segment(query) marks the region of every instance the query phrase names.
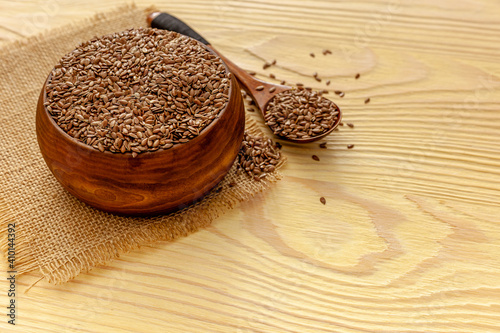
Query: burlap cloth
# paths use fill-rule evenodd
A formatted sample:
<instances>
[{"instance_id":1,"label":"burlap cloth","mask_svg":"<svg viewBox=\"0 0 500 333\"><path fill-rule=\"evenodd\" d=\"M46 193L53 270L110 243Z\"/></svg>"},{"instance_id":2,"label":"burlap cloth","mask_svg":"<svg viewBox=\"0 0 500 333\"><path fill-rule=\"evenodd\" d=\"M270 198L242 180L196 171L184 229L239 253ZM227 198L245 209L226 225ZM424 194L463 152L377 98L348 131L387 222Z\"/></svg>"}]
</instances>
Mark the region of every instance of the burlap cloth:
<instances>
[{"instance_id":1,"label":"burlap cloth","mask_svg":"<svg viewBox=\"0 0 500 333\"><path fill-rule=\"evenodd\" d=\"M55 63L66 53L72 50L80 43L93 37L131 28L145 26L145 11L131 5L61 29L53 30L36 37L10 44L0 49L0 200L1 250L7 251L7 225L14 222L16 226L16 271L20 274L39 269L42 277L53 283L66 282L81 273L89 270L141 245L161 240L172 240L189 234L208 225L227 209L263 190L281 177L278 171L270 174L265 181L257 182L245 174L237 171L235 164L218 187L219 191L214 191L198 204L171 215L146 218L133 218L117 216L99 211L81 202L64 190L47 168L37 145L35 130L35 114L38 96L43 83ZM255 133L261 133L255 123L247 117L246 130ZM285 163L283 158L277 170ZM233 182L238 185L230 187Z\"/></svg>"}]
</instances>

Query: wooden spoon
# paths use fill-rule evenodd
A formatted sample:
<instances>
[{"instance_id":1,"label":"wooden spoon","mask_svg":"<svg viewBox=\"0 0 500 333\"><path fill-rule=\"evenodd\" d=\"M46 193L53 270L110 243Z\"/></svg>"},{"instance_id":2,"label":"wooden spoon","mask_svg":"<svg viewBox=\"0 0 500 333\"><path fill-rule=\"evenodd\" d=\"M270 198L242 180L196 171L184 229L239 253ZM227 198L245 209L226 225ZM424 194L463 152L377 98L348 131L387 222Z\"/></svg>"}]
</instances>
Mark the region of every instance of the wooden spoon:
<instances>
[{"instance_id":1,"label":"wooden spoon","mask_svg":"<svg viewBox=\"0 0 500 333\"><path fill-rule=\"evenodd\" d=\"M166 13L155 12L148 15L147 20L148 24L154 28L169 30L183 34L197 40L211 48L226 64L230 71L238 80L243 87L252 98L259 108L264 119L266 119L265 115L268 104L276 95L289 90L296 91L291 87L282 85L274 84L260 80L252 76L224 56L213 47L203 37L182 21L175 17ZM305 138L292 138L277 134L282 139L297 143L309 143L320 139L331 133L339 124L341 120L341 111L336 104L332 111L338 113L337 118L329 129L318 135Z\"/></svg>"}]
</instances>

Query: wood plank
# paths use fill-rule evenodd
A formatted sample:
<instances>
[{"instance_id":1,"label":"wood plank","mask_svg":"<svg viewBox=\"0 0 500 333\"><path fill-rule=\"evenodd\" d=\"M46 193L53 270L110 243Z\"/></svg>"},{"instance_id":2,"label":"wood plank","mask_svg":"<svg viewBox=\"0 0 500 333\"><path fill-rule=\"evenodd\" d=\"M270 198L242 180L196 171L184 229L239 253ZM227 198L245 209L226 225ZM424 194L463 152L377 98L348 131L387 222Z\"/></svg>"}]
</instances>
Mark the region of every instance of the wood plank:
<instances>
[{"instance_id":1,"label":"wood plank","mask_svg":"<svg viewBox=\"0 0 500 333\"><path fill-rule=\"evenodd\" d=\"M499 222L500 158L499 138L500 80L500 2L484 0L360 1L230 0L156 1L156 6L185 20L236 63L270 81L270 72L290 83L301 82L316 89L327 89L344 112L344 123L354 123L354 129L346 125L326 139L328 149L320 149L318 144L298 145L283 144L289 160L284 181L222 217L210 227L174 243L158 243L128 254L58 287L42 281L31 290L18 296L20 327L13 328L0 319L0 331L55 332L499 332L500 322L500 226ZM66 0L45 1L3 1L0 5L0 45L114 8L126 1ZM17 285L22 292L38 279L35 273L20 278ZM0 279L0 304L8 304L6 279ZM276 58L278 65L263 71L262 63ZM343 99L334 94L333 90L346 91ZM137 5L147 7L150 1L136 0ZM313 80L313 72L318 72L323 82ZM321 50L330 49L333 55L323 56ZM1 267L0 276L7 276L5 265ZM313 153L321 158L319 162L311 160ZM326 197L326 205L320 204L319 197Z\"/></svg>"}]
</instances>

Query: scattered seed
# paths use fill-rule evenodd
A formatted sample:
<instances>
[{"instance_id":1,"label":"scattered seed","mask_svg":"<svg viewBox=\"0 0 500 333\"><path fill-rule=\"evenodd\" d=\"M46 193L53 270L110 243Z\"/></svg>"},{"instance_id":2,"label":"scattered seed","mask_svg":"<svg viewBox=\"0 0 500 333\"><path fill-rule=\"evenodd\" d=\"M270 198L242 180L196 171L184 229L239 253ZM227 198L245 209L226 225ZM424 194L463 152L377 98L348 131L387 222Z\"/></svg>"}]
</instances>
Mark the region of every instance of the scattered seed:
<instances>
[{"instance_id":1,"label":"scattered seed","mask_svg":"<svg viewBox=\"0 0 500 333\"><path fill-rule=\"evenodd\" d=\"M238 169L242 170L255 180L259 181L266 177L268 173L272 173L276 170L276 166L281 158L281 153L280 151L281 145L275 144L272 140L265 137L252 135L245 131L242 145L237 158L238 164Z\"/></svg>"},{"instance_id":2,"label":"scattered seed","mask_svg":"<svg viewBox=\"0 0 500 333\"><path fill-rule=\"evenodd\" d=\"M255 89L258 91L262 91L265 87L261 85L262 86L257 86Z\"/></svg>"},{"instance_id":3,"label":"scattered seed","mask_svg":"<svg viewBox=\"0 0 500 333\"><path fill-rule=\"evenodd\" d=\"M329 80L328 81L327 79L326 84L328 87L331 83L331 81Z\"/></svg>"},{"instance_id":4,"label":"scattered seed","mask_svg":"<svg viewBox=\"0 0 500 333\"><path fill-rule=\"evenodd\" d=\"M315 56L315 54L311 52L310 55L310 56L314 58Z\"/></svg>"},{"instance_id":5,"label":"scattered seed","mask_svg":"<svg viewBox=\"0 0 500 333\"><path fill-rule=\"evenodd\" d=\"M266 62L263 66L263 68L264 70L272 66L270 65L272 64L267 63Z\"/></svg>"},{"instance_id":6,"label":"scattered seed","mask_svg":"<svg viewBox=\"0 0 500 333\"><path fill-rule=\"evenodd\" d=\"M326 199L323 197L322 198L321 196L320 201L324 206L326 203Z\"/></svg>"},{"instance_id":7,"label":"scattered seed","mask_svg":"<svg viewBox=\"0 0 500 333\"><path fill-rule=\"evenodd\" d=\"M358 74L360 73L356 74L355 79L359 79L360 78L360 74Z\"/></svg>"},{"instance_id":8,"label":"scattered seed","mask_svg":"<svg viewBox=\"0 0 500 333\"><path fill-rule=\"evenodd\" d=\"M343 93L342 91L339 95L339 97L343 98L345 95L344 91Z\"/></svg>"},{"instance_id":9,"label":"scattered seed","mask_svg":"<svg viewBox=\"0 0 500 333\"><path fill-rule=\"evenodd\" d=\"M368 104L370 102L370 98L368 98L363 102L366 104Z\"/></svg>"},{"instance_id":10,"label":"scattered seed","mask_svg":"<svg viewBox=\"0 0 500 333\"><path fill-rule=\"evenodd\" d=\"M324 49L322 53L324 54L322 55L332 54L332 52L330 50L326 49Z\"/></svg>"},{"instance_id":11,"label":"scattered seed","mask_svg":"<svg viewBox=\"0 0 500 333\"><path fill-rule=\"evenodd\" d=\"M325 142L323 143L322 143L318 146L321 148L325 149L328 147L326 145L328 144Z\"/></svg>"},{"instance_id":12,"label":"scattered seed","mask_svg":"<svg viewBox=\"0 0 500 333\"><path fill-rule=\"evenodd\" d=\"M347 123L347 126L351 128L354 128L354 124L350 123Z\"/></svg>"},{"instance_id":13,"label":"scattered seed","mask_svg":"<svg viewBox=\"0 0 500 333\"><path fill-rule=\"evenodd\" d=\"M348 147L346 148L350 149L354 148L354 145L352 144L350 144L346 146Z\"/></svg>"},{"instance_id":14,"label":"scattered seed","mask_svg":"<svg viewBox=\"0 0 500 333\"><path fill-rule=\"evenodd\" d=\"M281 84L282 85L286 85L286 81L285 80L281 81L280 85Z\"/></svg>"},{"instance_id":15,"label":"scattered seed","mask_svg":"<svg viewBox=\"0 0 500 333\"><path fill-rule=\"evenodd\" d=\"M276 65L277 62L276 59L274 59L271 64L272 65Z\"/></svg>"},{"instance_id":16,"label":"scattered seed","mask_svg":"<svg viewBox=\"0 0 500 333\"><path fill-rule=\"evenodd\" d=\"M333 92L336 94L339 95L343 93L342 91L337 90Z\"/></svg>"},{"instance_id":17,"label":"scattered seed","mask_svg":"<svg viewBox=\"0 0 500 333\"><path fill-rule=\"evenodd\" d=\"M255 76L256 74L256 72L252 71L247 72L249 73L249 75Z\"/></svg>"},{"instance_id":18,"label":"scattered seed","mask_svg":"<svg viewBox=\"0 0 500 333\"><path fill-rule=\"evenodd\" d=\"M271 79L275 79L277 77L275 75L271 73L269 76Z\"/></svg>"},{"instance_id":19,"label":"scattered seed","mask_svg":"<svg viewBox=\"0 0 500 333\"><path fill-rule=\"evenodd\" d=\"M320 161L319 157L315 155L312 155L312 159L316 161Z\"/></svg>"}]
</instances>

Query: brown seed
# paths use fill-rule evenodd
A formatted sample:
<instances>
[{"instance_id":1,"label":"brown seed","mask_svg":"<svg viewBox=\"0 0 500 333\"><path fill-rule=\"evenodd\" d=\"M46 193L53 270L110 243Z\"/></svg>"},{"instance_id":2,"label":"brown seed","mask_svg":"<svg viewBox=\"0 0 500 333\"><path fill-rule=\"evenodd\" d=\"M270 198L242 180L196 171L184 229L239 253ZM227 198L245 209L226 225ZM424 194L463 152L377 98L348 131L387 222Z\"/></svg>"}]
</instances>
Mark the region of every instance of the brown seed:
<instances>
[{"instance_id":1,"label":"brown seed","mask_svg":"<svg viewBox=\"0 0 500 333\"><path fill-rule=\"evenodd\" d=\"M358 74L360 73L356 74L355 79L359 79L360 78L360 74Z\"/></svg>"},{"instance_id":2,"label":"brown seed","mask_svg":"<svg viewBox=\"0 0 500 333\"><path fill-rule=\"evenodd\" d=\"M255 89L258 91L262 91L264 88L264 86L260 85L262 86L257 86Z\"/></svg>"},{"instance_id":3,"label":"brown seed","mask_svg":"<svg viewBox=\"0 0 500 333\"><path fill-rule=\"evenodd\" d=\"M347 126L351 128L354 128L354 124L350 123L347 123Z\"/></svg>"},{"instance_id":4,"label":"brown seed","mask_svg":"<svg viewBox=\"0 0 500 333\"><path fill-rule=\"evenodd\" d=\"M242 145L237 158L238 169L245 172L256 181L261 181L261 179L266 177L267 172L274 172L278 163L281 158L281 154L276 145L271 140L261 136L254 136L245 131Z\"/></svg>"},{"instance_id":5,"label":"brown seed","mask_svg":"<svg viewBox=\"0 0 500 333\"><path fill-rule=\"evenodd\" d=\"M276 87L274 86L270 88L269 91L270 93L274 93L272 92L276 91Z\"/></svg>"},{"instance_id":6,"label":"brown seed","mask_svg":"<svg viewBox=\"0 0 500 333\"><path fill-rule=\"evenodd\" d=\"M267 63L266 62L263 66L263 68L264 70L272 66L270 65L272 64Z\"/></svg>"},{"instance_id":7,"label":"brown seed","mask_svg":"<svg viewBox=\"0 0 500 333\"><path fill-rule=\"evenodd\" d=\"M255 74L257 73L253 71L249 71L248 73L253 76L257 75Z\"/></svg>"},{"instance_id":8,"label":"brown seed","mask_svg":"<svg viewBox=\"0 0 500 333\"><path fill-rule=\"evenodd\" d=\"M320 161L319 157L316 155L312 155L312 159L316 161Z\"/></svg>"},{"instance_id":9,"label":"brown seed","mask_svg":"<svg viewBox=\"0 0 500 333\"><path fill-rule=\"evenodd\" d=\"M322 55L332 54L332 52L330 50L326 49L324 49L322 53L324 54Z\"/></svg>"},{"instance_id":10,"label":"brown seed","mask_svg":"<svg viewBox=\"0 0 500 333\"><path fill-rule=\"evenodd\" d=\"M271 74L268 76L272 79L275 79L277 77L273 74Z\"/></svg>"},{"instance_id":11,"label":"brown seed","mask_svg":"<svg viewBox=\"0 0 500 333\"><path fill-rule=\"evenodd\" d=\"M276 59L274 59L271 64L274 65L276 65L277 62Z\"/></svg>"},{"instance_id":12,"label":"brown seed","mask_svg":"<svg viewBox=\"0 0 500 333\"><path fill-rule=\"evenodd\" d=\"M329 130L338 120L339 111L337 106L329 100L321 96L321 93L316 92L303 89L291 89L278 94L269 102L265 118L265 122L273 131L276 135L293 139L305 139L317 136Z\"/></svg>"},{"instance_id":13,"label":"brown seed","mask_svg":"<svg viewBox=\"0 0 500 333\"><path fill-rule=\"evenodd\" d=\"M61 129L82 142L99 150L135 154L150 150L167 149L175 144L184 143L195 137L216 118L229 100L230 74L225 71L221 60L194 41L177 33L161 30L139 28L95 38L78 46L76 50L63 56L52 72L51 79L47 86L47 109ZM87 56L94 60L81 59ZM83 71L81 66L87 66Z\"/></svg>"},{"instance_id":14,"label":"brown seed","mask_svg":"<svg viewBox=\"0 0 500 333\"><path fill-rule=\"evenodd\" d=\"M340 95L344 92L337 90L333 92L336 93L334 94Z\"/></svg>"},{"instance_id":15,"label":"brown seed","mask_svg":"<svg viewBox=\"0 0 500 333\"><path fill-rule=\"evenodd\" d=\"M324 206L326 203L326 199L323 197L322 198L321 196L320 201Z\"/></svg>"},{"instance_id":16,"label":"brown seed","mask_svg":"<svg viewBox=\"0 0 500 333\"><path fill-rule=\"evenodd\" d=\"M368 104L370 102L370 98L368 98L363 102L366 104Z\"/></svg>"},{"instance_id":17,"label":"brown seed","mask_svg":"<svg viewBox=\"0 0 500 333\"><path fill-rule=\"evenodd\" d=\"M329 86L331 82L330 80L327 80L326 83L327 86Z\"/></svg>"},{"instance_id":18,"label":"brown seed","mask_svg":"<svg viewBox=\"0 0 500 333\"><path fill-rule=\"evenodd\" d=\"M346 148L350 149L354 148L354 145L352 144L350 144L346 146L348 147Z\"/></svg>"},{"instance_id":19,"label":"brown seed","mask_svg":"<svg viewBox=\"0 0 500 333\"><path fill-rule=\"evenodd\" d=\"M328 144L325 142L323 143L322 143L318 146L321 148L325 149L328 147L326 145Z\"/></svg>"},{"instance_id":20,"label":"brown seed","mask_svg":"<svg viewBox=\"0 0 500 333\"><path fill-rule=\"evenodd\" d=\"M310 55L310 56L314 58L315 56L315 54L311 52Z\"/></svg>"},{"instance_id":21,"label":"brown seed","mask_svg":"<svg viewBox=\"0 0 500 333\"><path fill-rule=\"evenodd\" d=\"M342 91L339 95L339 97L343 98L345 95L344 91L343 93Z\"/></svg>"}]
</instances>

